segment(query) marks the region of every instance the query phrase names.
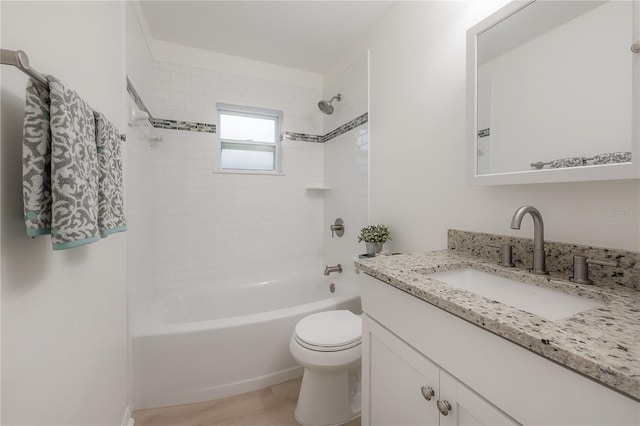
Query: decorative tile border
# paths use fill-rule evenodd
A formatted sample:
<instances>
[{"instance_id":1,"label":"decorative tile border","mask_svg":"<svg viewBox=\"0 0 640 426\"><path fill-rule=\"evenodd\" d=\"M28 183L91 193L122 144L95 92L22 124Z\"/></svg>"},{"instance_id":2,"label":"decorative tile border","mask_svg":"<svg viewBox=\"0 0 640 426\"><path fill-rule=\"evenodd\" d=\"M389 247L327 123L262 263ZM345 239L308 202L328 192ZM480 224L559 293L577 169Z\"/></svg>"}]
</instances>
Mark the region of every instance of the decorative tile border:
<instances>
[{"instance_id":1,"label":"decorative tile border","mask_svg":"<svg viewBox=\"0 0 640 426\"><path fill-rule=\"evenodd\" d=\"M324 143L364 124L368 122L368 113L365 113L354 119L326 134L324 136L290 132L283 132L282 139L294 140L303 142Z\"/></svg>"},{"instance_id":2,"label":"decorative tile border","mask_svg":"<svg viewBox=\"0 0 640 426\"><path fill-rule=\"evenodd\" d=\"M479 130L477 133L477 137L480 138L486 137L490 136L490 128L486 128L486 129Z\"/></svg>"},{"instance_id":3,"label":"decorative tile border","mask_svg":"<svg viewBox=\"0 0 640 426\"><path fill-rule=\"evenodd\" d=\"M200 132L212 133L216 133L216 125L212 124L195 122L172 120L168 119L153 119L152 124L154 128L170 129L177 130Z\"/></svg>"},{"instance_id":4,"label":"decorative tile border","mask_svg":"<svg viewBox=\"0 0 640 426\"><path fill-rule=\"evenodd\" d=\"M358 127L359 126L368 122L368 112L367 112L343 125L326 134L323 138L323 142L326 142L347 132Z\"/></svg>"},{"instance_id":5,"label":"decorative tile border","mask_svg":"<svg viewBox=\"0 0 640 426\"><path fill-rule=\"evenodd\" d=\"M282 136L282 140L292 140L305 142L320 143L324 143L324 136L307 134L302 133L288 132L283 132Z\"/></svg>"},{"instance_id":6,"label":"decorative tile border","mask_svg":"<svg viewBox=\"0 0 640 426\"><path fill-rule=\"evenodd\" d=\"M595 260L614 261L618 263L618 267L607 267L593 264L589 266L589 275L596 285L622 286L634 289L640 290L640 253L621 250L549 241L545 241L546 265L550 273L567 280L573 271L573 255L582 255ZM513 245L513 260L517 268L531 268L533 245L532 239L523 238L477 232L448 229L448 249L456 253L469 255L492 261L497 264L500 260L500 248L495 248L505 244Z\"/></svg>"},{"instance_id":7,"label":"decorative tile border","mask_svg":"<svg viewBox=\"0 0 640 426\"><path fill-rule=\"evenodd\" d=\"M214 124L166 119L154 118L144 103L128 77L127 78L127 91L130 95L138 107L149 114L149 121L154 128L168 129L209 133L216 133L216 125Z\"/></svg>"},{"instance_id":8,"label":"decorative tile border","mask_svg":"<svg viewBox=\"0 0 640 426\"><path fill-rule=\"evenodd\" d=\"M127 90L130 95L138 107L149 114L149 120L154 128L169 129L187 131L211 133L217 133L217 124L174 120L170 119L166 119L154 118L144 103L127 76ZM360 116L342 125L323 136L291 132L283 132L282 139L316 143L324 143L349 131L359 126L368 122L368 113L365 113Z\"/></svg>"}]
</instances>

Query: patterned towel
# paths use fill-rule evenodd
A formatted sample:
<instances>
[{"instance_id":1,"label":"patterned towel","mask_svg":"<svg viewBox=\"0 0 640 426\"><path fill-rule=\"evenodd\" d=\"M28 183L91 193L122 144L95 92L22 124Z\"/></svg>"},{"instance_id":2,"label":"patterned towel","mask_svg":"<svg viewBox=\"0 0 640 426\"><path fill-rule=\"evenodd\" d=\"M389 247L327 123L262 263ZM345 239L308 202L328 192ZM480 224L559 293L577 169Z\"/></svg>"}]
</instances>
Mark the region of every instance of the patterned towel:
<instances>
[{"instance_id":1,"label":"patterned towel","mask_svg":"<svg viewBox=\"0 0 640 426\"><path fill-rule=\"evenodd\" d=\"M123 171L121 155L121 145L118 132L114 125L105 118L103 114L94 111L96 127L96 140L99 170L98 223L100 234L103 238L117 232L121 232L127 229L124 211L123 194Z\"/></svg>"},{"instance_id":2,"label":"patterned towel","mask_svg":"<svg viewBox=\"0 0 640 426\"><path fill-rule=\"evenodd\" d=\"M606 153L597 155L593 158L593 164L596 165L601 164L622 163L631 161L631 152L614 152L610 153Z\"/></svg>"},{"instance_id":3,"label":"patterned towel","mask_svg":"<svg viewBox=\"0 0 640 426\"><path fill-rule=\"evenodd\" d=\"M51 143L52 241L54 250L61 250L91 243L100 239L98 224L98 184L99 176L96 143L95 121L92 108L75 92L67 88L56 78L48 76L51 104L50 113Z\"/></svg>"},{"instance_id":4,"label":"patterned towel","mask_svg":"<svg viewBox=\"0 0 640 426\"><path fill-rule=\"evenodd\" d=\"M577 167L585 165L585 157L569 157L567 158L559 159L551 161L549 167L552 168L560 168L573 167Z\"/></svg>"},{"instance_id":5,"label":"patterned towel","mask_svg":"<svg viewBox=\"0 0 640 426\"><path fill-rule=\"evenodd\" d=\"M36 236L51 233L51 205L52 201L51 186L51 133L49 124L50 118L50 98L49 89L41 85L32 79L28 79L26 93L26 102L23 135L22 169L23 173L23 200L25 221L28 236Z\"/></svg>"}]
</instances>

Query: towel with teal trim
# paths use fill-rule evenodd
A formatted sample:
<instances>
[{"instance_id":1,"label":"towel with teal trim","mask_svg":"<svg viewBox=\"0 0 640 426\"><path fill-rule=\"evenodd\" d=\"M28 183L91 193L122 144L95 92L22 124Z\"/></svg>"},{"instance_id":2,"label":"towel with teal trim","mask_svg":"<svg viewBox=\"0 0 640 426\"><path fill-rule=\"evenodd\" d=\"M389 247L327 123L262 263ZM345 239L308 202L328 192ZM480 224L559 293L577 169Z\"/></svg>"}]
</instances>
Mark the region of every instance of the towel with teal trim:
<instances>
[{"instance_id":1,"label":"towel with teal trim","mask_svg":"<svg viewBox=\"0 0 640 426\"><path fill-rule=\"evenodd\" d=\"M48 76L51 103L50 114L51 142L52 236L53 250L67 249L91 243L101 239L98 224L98 199L99 171L96 144L96 129L93 109L74 91L67 88L56 78Z\"/></svg>"},{"instance_id":2,"label":"towel with teal trim","mask_svg":"<svg viewBox=\"0 0 640 426\"><path fill-rule=\"evenodd\" d=\"M124 209L123 194L123 168L121 154L121 144L119 138L119 133L113 124L107 120L102 113L94 112L96 127L96 141L99 171L98 208L98 224L100 235L104 237L117 232L121 232L127 229Z\"/></svg>"},{"instance_id":3,"label":"towel with teal trim","mask_svg":"<svg viewBox=\"0 0 640 426\"><path fill-rule=\"evenodd\" d=\"M50 114L50 97L49 88L43 86L34 80L29 78L26 89L26 100L23 133L22 167L23 181L23 205L26 228L28 236L36 236L51 233L51 205L52 201L51 184L51 147Z\"/></svg>"}]
</instances>

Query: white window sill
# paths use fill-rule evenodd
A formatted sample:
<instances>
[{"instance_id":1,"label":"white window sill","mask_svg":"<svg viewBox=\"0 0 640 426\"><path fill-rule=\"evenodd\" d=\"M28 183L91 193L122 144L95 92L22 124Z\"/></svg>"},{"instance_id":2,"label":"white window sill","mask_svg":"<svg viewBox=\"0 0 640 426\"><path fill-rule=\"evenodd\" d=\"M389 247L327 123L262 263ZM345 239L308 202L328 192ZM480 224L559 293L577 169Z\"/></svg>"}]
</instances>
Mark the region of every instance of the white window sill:
<instances>
[{"instance_id":1,"label":"white window sill","mask_svg":"<svg viewBox=\"0 0 640 426\"><path fill-rule=\"evenodd\" d=\"M248 175L254 175L277 176L285 176L285 174L280 172L269 171L249 170L243 170L223 169L219 169L212 172L214 174L225 174Z\"/></svg>"}]
</instances>

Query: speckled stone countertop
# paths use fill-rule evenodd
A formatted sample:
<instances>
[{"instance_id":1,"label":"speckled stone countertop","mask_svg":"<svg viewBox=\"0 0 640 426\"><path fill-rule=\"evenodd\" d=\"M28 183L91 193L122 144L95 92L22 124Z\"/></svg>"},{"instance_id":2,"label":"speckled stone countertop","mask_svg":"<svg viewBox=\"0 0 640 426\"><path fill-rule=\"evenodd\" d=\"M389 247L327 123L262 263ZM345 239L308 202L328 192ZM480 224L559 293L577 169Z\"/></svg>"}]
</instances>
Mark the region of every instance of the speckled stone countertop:
<instances>
[{"instance_id":1,"label":"speckled stone countertop","mask_svg":"<svg viewBox=\"0 0 640 426\"><path fill-rule=\"evenodd\" d=\"M408 254L361 259L354 261L357 268L380 280L536 353L587 376L640 401L640 291L623 287L578 285L557 276L538 276L521 269L507 268L471 256L456 254L446 250L424 253ZM430 278L425 274L470 267L490 273L592 299L601 302L600 306L557 320L549 320L464 290L460 290Z\"/></svg>"}]
</instances>

